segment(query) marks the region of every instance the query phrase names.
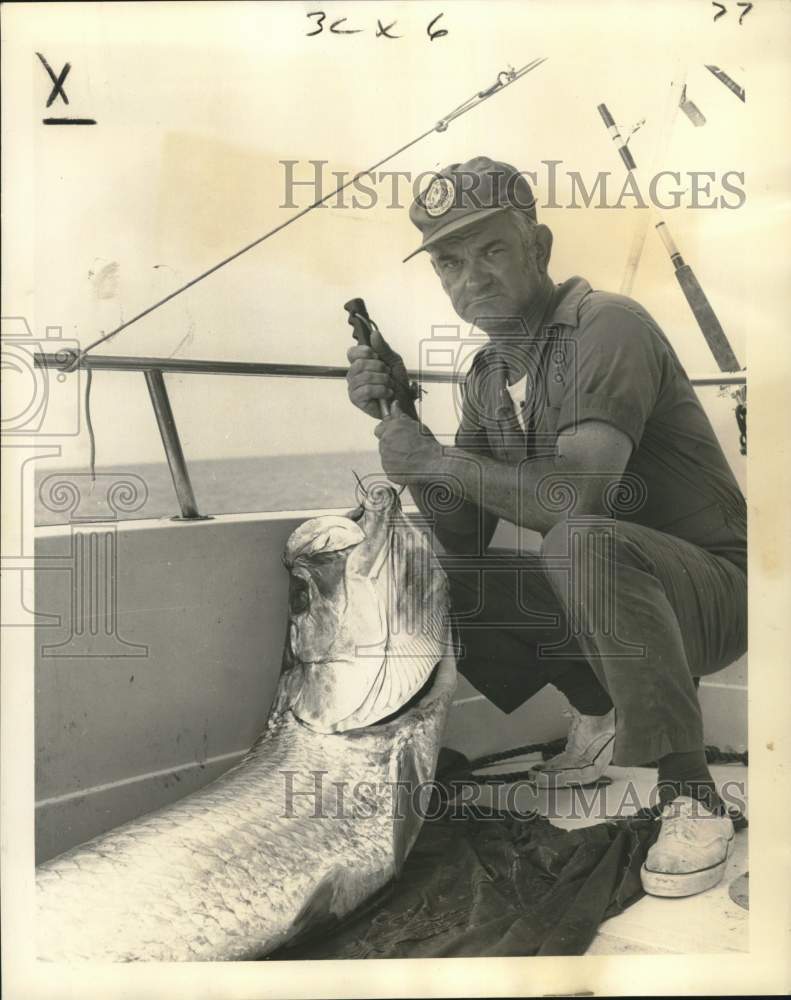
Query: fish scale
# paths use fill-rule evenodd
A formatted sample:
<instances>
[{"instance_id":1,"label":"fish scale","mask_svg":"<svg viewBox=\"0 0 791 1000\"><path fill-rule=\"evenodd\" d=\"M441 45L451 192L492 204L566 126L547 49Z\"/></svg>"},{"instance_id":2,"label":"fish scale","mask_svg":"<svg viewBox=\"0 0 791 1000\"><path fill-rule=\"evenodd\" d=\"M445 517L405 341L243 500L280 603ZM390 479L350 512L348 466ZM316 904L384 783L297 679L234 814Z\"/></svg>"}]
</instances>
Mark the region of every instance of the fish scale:
<instances>
[{"instance_id":1,"label":"fish scale","mask_svg":"<svg viewBox=\"0 0 791 1000\"><path fill-rule=\"evenodd\" d=\"M425 550L410 574L400 574L395 550L406 552L409 546L392 542L413 532L395 500L389 512L380 504L361 525L334 517L314 519L294 532L292 547L304 561L315 536L317 551L340 543L342 557L368 546L356 563L349 557L346 571L363 580L371 566L388 565L407 592L385 608L392 637L375 693L360 691L357 700L390 720L343 731L318 731L294 715L300 684L307 683L300 663L286 657L267 726L240 763L200 791L85 843L40 866L37 872L37 941L39 958L52 961L128 961L237 960L261 958L310 929L342 919L395 875L419 832L421 818L412 805L396 820L396 783L404 774L419 782L431 781L456 678L455 662L449 653L447 582L424 536L414 533L409 544ZM349 666L340 681L352 684L371 673ZM358 586L349 591L374 602L382 588ZM390 714L412 696L430 674L414 705ZM316 772L321 772L320 816L315 816ZM391 561L375 558L377 547L391 546ZM338 621L331 602L323 607L327 622ZM347 591L342 579L339 600Z\"/></svg>"},{"instance_id":2,"label":"fish scale","mask_svg":"<svg viewBox=\"0 0 791 1000\"><path fill-rule=\"evenodd\" d=\"M378 503L360 523L329 516L307 522L294 531L286 549L309 570L312 551L324 559L333 546L356 584L371 578L372 567L387 565L405 590L395 602L376 604L387 587L356 586L347 590L345 577L339 577L339 593L320 599L311 624L319 642L338 621L336 608L349 592L372 605L360 609L360 620L386 614L392 636L378 681L351 660L339 683L377 683L376 692L351 690L354 700L386 721L340 731L320 731L294 714L307 676L299 660L287 655L266 726L243 760L202 790L85 843L41 865L37 871L37 956L49 961L157 961L259 959L311 928L342 919L396 875L421 826L414 804L396 819L395 804L404 805L395 783L405 775L421 783L433 779L440 742L456 681L455 661L449 653L447 581L424 535L413 531L392 491L389 506ZM424 553L405 574L395 553L409 550L404 538ZM315 816L317 772L321 772L319 816ZM391 560L378 558L389 545ZM418 691L416 704L402 707Z\"/></svg>"}]
</instances>

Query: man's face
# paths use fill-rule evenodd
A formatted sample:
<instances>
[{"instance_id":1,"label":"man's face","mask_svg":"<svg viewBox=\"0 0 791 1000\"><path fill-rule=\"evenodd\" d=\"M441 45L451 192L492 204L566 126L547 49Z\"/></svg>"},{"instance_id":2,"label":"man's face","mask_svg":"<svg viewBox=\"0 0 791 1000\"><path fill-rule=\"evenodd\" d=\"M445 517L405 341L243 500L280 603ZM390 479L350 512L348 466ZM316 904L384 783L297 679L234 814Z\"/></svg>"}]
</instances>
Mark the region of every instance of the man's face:
<instances>
[{"instance_id":1,"label":"man's face","mask_svg":"<svg viewBox=\"0 0 791 1000\"><path fill-rule=\"evenodd\" d=\"M467 322L474 323L486 332L494 334L505 327L504 321L529 315L532 304L545 287L546 271L539 267L535 245L532 251L525 247L523 235L505 211L494 215L438 243L429 251L436 272L458 315Z\"/></svg>"}]
</instances>

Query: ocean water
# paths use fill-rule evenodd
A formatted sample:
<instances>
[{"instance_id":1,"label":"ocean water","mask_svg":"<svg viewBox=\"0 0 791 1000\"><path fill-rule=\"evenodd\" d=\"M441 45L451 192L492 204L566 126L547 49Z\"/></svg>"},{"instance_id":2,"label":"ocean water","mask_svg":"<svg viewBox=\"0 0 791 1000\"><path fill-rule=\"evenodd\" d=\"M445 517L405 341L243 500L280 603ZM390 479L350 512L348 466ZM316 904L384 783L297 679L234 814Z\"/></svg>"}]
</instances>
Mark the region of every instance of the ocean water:
<instances>
[{"instance_id":1,"label":"ocean water","mask_svg":"<svg viewBox=\"0 0 791 1000\"><path fill-rule=\"evenodd\" d=\"M199 511L203 514L215 514L308 509L354 507L357 501L355 473L363 480L368 476L383 477L377 450L358 451L190 461L188 467ZM95 483L86 469L36 471L35 523L40 526L67 523L73 520L108 518L121 520L178 516L179 509L168 466L161 463L97 467Z\"/></svg>"}]
</instances>

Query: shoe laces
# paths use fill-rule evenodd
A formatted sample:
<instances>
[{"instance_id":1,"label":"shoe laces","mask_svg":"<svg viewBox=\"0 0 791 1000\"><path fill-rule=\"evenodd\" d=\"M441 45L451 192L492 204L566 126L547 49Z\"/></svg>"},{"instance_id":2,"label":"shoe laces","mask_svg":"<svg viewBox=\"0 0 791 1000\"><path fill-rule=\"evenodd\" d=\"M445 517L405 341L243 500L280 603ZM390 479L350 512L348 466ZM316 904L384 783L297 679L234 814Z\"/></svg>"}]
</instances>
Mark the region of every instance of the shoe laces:
<instances>
[{"instance_id":1,"label":"shoe laces","mask_svg":"<svg viewBox=\"0 0 791 1000\"><path fill-rule=\"evenodd\" d=\"M679 796L667 803L663 808L661 814L662 819L672 821L691 816L693 803L691 799Z\"/></svg>"},{"instance_id":2,"label":"shoe laces","mask_svg":"<svg viewBox=\"0 0 791 1000\"><path fill-rule=\"evenodd\" d=\"M663 832L671 833L691 842L697 841L696 830L688 821L693 819L714 818L703 804L686 797L678 797L667 804L662 810L661 815Z\"/></svg>"}]
</instances>

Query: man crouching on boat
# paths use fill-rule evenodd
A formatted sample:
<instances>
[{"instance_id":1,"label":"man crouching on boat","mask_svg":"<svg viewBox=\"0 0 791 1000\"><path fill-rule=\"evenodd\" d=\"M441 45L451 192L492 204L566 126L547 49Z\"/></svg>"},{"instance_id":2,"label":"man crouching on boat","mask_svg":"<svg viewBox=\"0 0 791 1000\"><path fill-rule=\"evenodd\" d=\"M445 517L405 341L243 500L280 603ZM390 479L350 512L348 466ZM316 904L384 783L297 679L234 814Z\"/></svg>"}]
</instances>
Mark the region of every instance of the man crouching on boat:
<instances>
[{"instance_id":1,"label":"man crouching on boat","mask_svg":"<svg viewBox=\"0 0 791 1000\"><path fill-rule=\"evenodd\" d=\"M348 395L356 406L378 419L380 399L393 400L393 415L376 426L383 468L394 482L406 484L443 545L463 655L458 669L499 708L509 713L550 682L570 701L572 721L566 750L534 771L536 783L563 787L588 783L600 777L610 762L628 766L657 762L663 826L641 872L646 892L667 896L690 895L720 882L734 833L708 768L695 679L727 667L747 649L746 504L707 417L668 339L645 309L627 297L593 290L581 276L555 285L548 273L553 234L537 221L534 196L523 175L507 164L479 157L443 169L411 206L410 217L424 238L412 255L425 251L458 316L485 332L490 341L477 352L467 377L455 447L443 446L418 419L402 360L376 331L369 346L349 349ZM540 554L498 559L485 553L500 518L542 534ZM437 510L431 499L441 483L457 500Z\"/></svg>"}]
</instances>

